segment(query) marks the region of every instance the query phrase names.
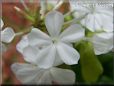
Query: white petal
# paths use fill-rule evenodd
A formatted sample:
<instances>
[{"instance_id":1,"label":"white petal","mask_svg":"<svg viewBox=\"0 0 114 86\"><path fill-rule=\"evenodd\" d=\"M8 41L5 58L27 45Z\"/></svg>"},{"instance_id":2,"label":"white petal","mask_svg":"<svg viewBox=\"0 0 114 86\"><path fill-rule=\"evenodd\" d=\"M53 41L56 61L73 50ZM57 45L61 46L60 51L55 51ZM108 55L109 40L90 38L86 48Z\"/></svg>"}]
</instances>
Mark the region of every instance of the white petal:
<instances>
[{"instance_id":1,"label":"white petal","mask_svg":"<svg viewBox=\"0 0 114 86\"><path fill-rule=\"evenodd\" d=\"M40 83L38 84L46 84L51 85L53 80L52 81L52 77L50 73L49 69L46 69L45 71L38 82ZM50 69L51 69L51 68L50 67Z\"/></svg>"},{"instance_id":2,"label":"white petal","mask_svg":"<svg viewBox=\"0 0 114 86\"><path fill-rule=\"evenodd\" d=\"M75 82L75 73L71 70L65 69L55 68L51 68L51 72L53 79L54 82L58 83L58 85L61 84L74 84Z\"/></svg>"},{"instance_id":3,"label":"white petal","mask_svg":"<svg viewBox=\"0 0 114 86\"><path fill-rule=\"evenodd\" d=\"M12 70L16 76L18 80L19 80L24 84L38 84L38 82L45 71L45 70L39 68L33 65L28 64L24 64L14 63L11 67Z\"/></svg>"},{"instance_id":4,"label":"white petal","mask_svg":"<svg viewBox=\"0 0 114 86\"><path fill-rule=\"evenodd\" d=\"M104 26L103 27L104 31L109 32L113 32L113 22L104 22Z\"/></svg>"},{"instance_id":5,"label":"white petal","mask_svg":"<svg viewBox=\"0 0 114 86\"><path fill-rule=\"evenodd\" d=\"M30 47L32 46L27 46L27 47L23 49L23 56L25 60L26 61L31 63L36 64L37 55L39 51L39 50L36 46L32 47L34 46Z\"/></svg>"},{"instance_id":6,"label":"white petal","mask_svg":"<svg viewBox=\"0 0 114 86\"><path fill-rule=\"evenodd\" d=\"M43 69L36 66L30 64L14 63L11 67L12 70L16 76L18 80L19 80L23 83L21 84L52 84L53 82L57 82L57 84L74 84L75 80L75 75L73 71L65 69L55 68Z\"/></svg>"},{"instance_id":7,"label":"white petal","mask_svg":"<svg viewBox=\"0 0 114 86\"><path fill-rule=\"evenodd\" d=\"M15 35L15 34L12 28L9 27L5 28L2 32L1 30L1 34L2 42L9 43L14 39Z\"/></svg>"},{"instance_id":8,"label":"white petal","mask_svg":"<svg viewBox=\"0 0 114 86\"><path fill-rule=\"evenodd\" d=\"M103 35L105 34L103 33L99 35L95 35L92 40L93 46L94 46L94 50L96 55L104 54L112 50L113 46L113 34L112 36L108 34L106 35L107 34ZM103 36L101 36L102 34ZM103 37L104 35L105 37ZM107 36L108 37L106 37L106 36Z\"/></svg>"},{"instance_id":9,"label":"white petal","mask_svg":"<svg viewBox=\"0 0 114 86\"><path fill-rule=\"evenodd\" d=\"M53 66L57 66L63 64L63 61L62 61L60 56L59 56L57 52L56 52L55 56L55 60Z\"/></svg>"},{"instance_id":10,"label":"white petal","mask_svg":"<svg viewBox=\"0 0 114 86\"><path fill-rule=\"evenodd\" d=\"M94 35L100 37L98 38L109 39L113 37L113 32L108 32L110 33L104 32L100 33L98 33Z\"/></svg>"},{"instance_id":11,"label":"white petal","mask_svg":"<svg viewBox=\"0 0 114 86\"><path fill-rule=\"evenodd\" d=\"M64 31L62 33L60 36L62 41L67 42L74 42L78 41L83 38L85 34L85 30L79 25L77 24L73 24L75 25L72 25L69 27Z\"/></svg>"},{"instance_id":12,"label":"white petal","mask_svg":"<svg viewBox=\"0 0 114 86\"><path fill-rule=\"evenodd\" d=\"M4 24L2 19L0 19L1 23L0 24L1 24L1 28L0 28L1 30Z\"/></svg>"},{"instance_id":13,"label":"white petal","mask_svg":"<svg viewBox=\"0 0 114 86\"><path fill-rule=\"evenodd\" d=\"M97 14L90 14L86 16L81 22L82 25L86 26L89 30L93 32L97 31L101 31L102 29L103 24L102 23L101 16Z\"/></svg>"},{"instance_id":14,"label":"white petal","mask_svg":"<svg viewBox=\"0 0 114 86\"><path fill-rule=\"evenodd\" d=\"M29 44L28 39L26 34L25 36L23 36L21 40L20 40L16 46L16 48L22 55L23 53L24 48L28 46Z\"/></svg>"},{"instance_id":15,"label":"white petal","mask_svg":"<svg viewBox=\"0 0 114 86\"><path fill-rule=\"evenodd\" d=\"M30 43L30 45L39 45L37 46L47 45L51 43L50 37L45 33L44 33L36 28L31 29L33 30L28 34L28 39Z\"/></svg>"},{"instance_id":16,"label":"white petal","mask_svg":"<svg viewBox=\"0 0 114 86\"><path fill-rule=\"evenodd\" d=\"M62 28L63 22L64 22L64 18L62 14L60 12L54 11L52 11L48 13L45 20L45 24L49 33L52 37L58 36Z\"/></svg>"},{"instance_id":17,"label":"white petal","mask_svg":"<svg viewBox=\"0 0 114 86\"><path fill-rule=\"evenodd\" d=\"M113 15L111 16L103 14L102 13L101 17L103 25L103 27L102 27L104 31L109 32L113 32ZM106 21L104 21L105 18Z\"/></svg>"},{"instance_id":18,"label":"white petal","mask_svg":"<svg viewBox=\"0 0 114 86\"><path fill-rule=\"evenodd\" d=\"M48 84L57 83L57 85L66 84L74 84L75 82L75 73L74 72L70 70L64 69L53 67L49 69L47 69L44 71L46 72L42 74L44 75L42 75L40 80L39 83L42 84Z\"/></svg>"},{"instance_id":19,"label":"white petal","mask_svg":"<svg viewBox=\"0 0 114 86\"><path fill-rule=\"evenodd\" d=\"M36 63L40 68L48 68L53 66L55 59L56 49L54 45L51 45L47 47L40 50L37 56Z\"/></svg>"},{"instance_id":20,"label":"white petal","mask_svg":"<svg viewBox=\"0 0 114 86\"><path fill-rule=\"evenodd\" d=\"M87 12L88 14L89 10L87 6L85 5L81 5L78 3L76 2L78 1L73 0L69 0L70 4L70 8L73 12L75 9L74 15L73 13L74 17L78 18L84 16Z\"/></svg>"},{"instance_id":21,"label":"white petal","mask_svg":"<svg viewBox=\"0 0 114 86\"><path fill-rule=\"evenodd\" d=\"M109 16L113 16L113 6L111 7L112 6L106 7L105 7L97 5L96 8L98 13L103 14Z\"/></svg>"},{"instance_id":22,"label":"white petal","mask_svg":"<svg viewBox=\"0 0 114 86\"><path fill-rule=\"evenodd\" d=\"M80 57L79 53L73 48L68 45L64 43L61 43L57 44L56 48L57 46L57 51L63 62L64 62L69 65L77 64Z\"/></svg>"}]
</instances>

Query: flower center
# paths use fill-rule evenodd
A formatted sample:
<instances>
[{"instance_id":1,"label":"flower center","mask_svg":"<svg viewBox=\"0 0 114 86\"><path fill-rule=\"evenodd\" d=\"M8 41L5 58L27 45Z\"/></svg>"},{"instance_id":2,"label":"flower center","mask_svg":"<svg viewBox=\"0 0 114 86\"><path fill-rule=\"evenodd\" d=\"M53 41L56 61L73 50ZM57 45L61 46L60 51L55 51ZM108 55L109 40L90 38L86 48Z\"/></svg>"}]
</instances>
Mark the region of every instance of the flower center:
<instances>
[{"instance_id":1,"label":"flower center","mask_svg":"<svg viewBox=\"0 0 114 86\"><path fill-rule=\"evenodd\" d=\"M58 42L60 40L58 38L54 37L53 36L52 41L54 44Z\"/></svg>"}]
</instances>

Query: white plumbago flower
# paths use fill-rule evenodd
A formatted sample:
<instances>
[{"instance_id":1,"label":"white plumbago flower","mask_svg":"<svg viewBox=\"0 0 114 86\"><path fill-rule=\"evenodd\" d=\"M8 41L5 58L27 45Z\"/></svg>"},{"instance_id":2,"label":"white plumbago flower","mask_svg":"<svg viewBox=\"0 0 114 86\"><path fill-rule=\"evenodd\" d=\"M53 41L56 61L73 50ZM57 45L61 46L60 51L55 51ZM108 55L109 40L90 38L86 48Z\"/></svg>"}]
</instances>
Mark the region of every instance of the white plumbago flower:
<instances>
[{"instance_id":1,"label":"white plumbago flower","mask_svg":"<svg viewBox=\"0 0 114 86\"><path fill-rule=\"evenodd\" d=\"M5 28L5 29L1 31L1 41L7 43L9 43L14 39L15 35L15 34L12 28L8 27Z\"/></svg>"},{"instance_id":2,"label":"white plumbago flower","mask_svg":"<svg viewBox=\"0 0 114 86\"><path fill-rule=\"evenodd\" d=\"M5 29L1 31L1 41L6 43L10 43L13 39L15 36L15 34L12 28L8 27L5 28ZM1 28L2 28L4 24L1 18Z\"/></svg>"},{"instance_id":3,"label":"white plumbago flower","mask_svg":"<svg viewBox=\"0 0 114 86\"><path fill-rule=\"evenodd\" d=\"M74 84L75 82L75 74L72 70L57 68L58 67L53 67L48 69L38 68L40 67L31 64L15 63L11 66L11 68L12 70L16 76L18 80L19 80L23 83L21 84L54 84L54 83L58 85L61 84Z\"/></svg>"},{"instance_id":4,"label":"white plumbago flower","mask_svg":"<svg viewBox=\"0 0 114 86\"><path fill-rule=\"evenodd\" d=\"M71 10L75 10L74 16L77 17L85 17L80 21L82 25L86 26L89 30L93 32L97 31L101 31L112 32L113 30L113 7L107 6L102 6L102 3L101 5L96 3L97 4L88 4L78 3L77 1L69 0L70 2Z\"/></svg>"},{"instance_id":5,"label":"white plumbago flower","mask_svg":"<svg viewBox=\"0 0 114 86\"><path fill-rule=\"evenodd\" d=\"M82 25L86 26L89 30L96 33L96 32L100 32L98 33L93 35L92 39L91 37L92 40L90 40L93 44L94 50L96 55L98 55L106 53L112 50L113 46L113 7L109 6L110 7L106 6L108 7L100 5L96 4L98 3L94 4L87 4L79 3L75 1L71 0L68 1L70 1L71 9L71 10L75 10L74 16L77 17L83 17L81 21L80 21Z\"/></svg>"},{"instance_id":6,"label":"white plumbago flower","mask_svg":"<svg viewBox=\"0 0 114 86\"><path fill-rule=\"evenodd\" d=\"M84 35L85 30L79 25L75 24L70 26L62 32L61 33L62 26L64 22L64 18L62 14L61 13L56 11L51 11L53 12L49 12L46 17L45 22L47 29L47 30L49 33L49 35L48 35L45 33L36 28L31 29L33 30L27 35L28 44L31 45L25 48L24 48L26 45L27 44L22 42L25 42L23 38L22 40L24 41L20 41L18 45L17 43L17 50L23 54L26 61L36 64L40 67L43 68L48 68L54 66L52 65L56 66L59 65L64 62L65 63L69 65L77 64L80 57L80 56L77 50L73 48L71 43L76 42L83 38L85 34ZM41 48L40 51L37 47ZM34 48L35 47L37 48Z\"/></svg>"},{"instance_id":7,"label":"white plumbago flower","mask_svg":"<svg viewBox=\"0 0 114 86\"><path fill-rule=\"evenodd\" d=\"M107 53L113 49L113 33L108 33L105 32L96 34L92 37L91 43L92 41L94 49L96 55L104 54Z\"/></svg>"},{"instance_id":8,"label":"white plumbago flower","mask_svg":"<svg viewBox=\"0 0 114 86\"><path fill-rule=\"evenodd\" d=\"M14 39L15 35L15 34L12 28L8 27L6 27L3 31L2 29L4 24L2 20L3 19L0 19L1 23L1 30L0 34L1 36L0 41L1 39L0 43L1 41L0 45L1 43L0 48L2 52L6 50L6 48L4 44L2 44L2 42L7 43L9 43Z\"/></svg>"}]
</instances>

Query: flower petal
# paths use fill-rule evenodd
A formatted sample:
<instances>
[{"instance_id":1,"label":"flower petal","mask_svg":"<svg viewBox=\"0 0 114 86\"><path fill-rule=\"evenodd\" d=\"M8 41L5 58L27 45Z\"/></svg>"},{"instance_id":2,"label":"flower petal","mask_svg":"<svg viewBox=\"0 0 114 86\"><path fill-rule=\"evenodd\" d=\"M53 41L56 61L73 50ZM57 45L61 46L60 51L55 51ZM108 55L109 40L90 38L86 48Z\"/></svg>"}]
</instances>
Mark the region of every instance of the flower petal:
<instances>
[{"instance_id":1,"label":"flower petal","mask_svg":"<svg viewBox=\"0 0 114 86\"><path fill-rule=\"evenodd\" d=\"M74 42L78 41L83 38L85 34L85 30L79 25L77 24L73 24L75 25L72 25L69 27L64 31L63 31L61 35L60 34L61 41L68 42Z\"/></svg>"},{"instance_id":2,"label":"flower petal","mask_svg":"<svg viewBox=\"0 0 114 86\"><path fill-rule=\"evenodd\" d=\"M93 32L97 31L101 31L102 29L103 24L102 23L101 16L98 14L93 14L95 15L91 14L88 14L81 22L82 25L86 26L89 30Z\"/></svg>"},{"instance_id":3,"label":"flower petal","mask_svg":"<svg viewBox=\"0 0 114 86\"><path fill-rule=\"evenodd\" d=\"M100 16L102 16L101 19L102 19L103 27L102 27L104 31L109 32L113 32L113 15L111 16L103 14ZM106 21L104 21L105 18Z\"/></svg>"},{"instance_id":4,"label":"flower petal","mask_svg":"<svg viewBox=\"0 0 114 86\"><path fill-rule=\"evenodd\" d=\"M55 56L55 60L53 66L57 66L63 64L63 62L57 52L56 52Z\"/></svg>"},{"instance_id":5,"label":"flower petal","mask_svg":"<svg viewBox=\"0 0 114 86\"><path fill-rule=\"evenodd\" d=\"M74 84L75 80L75 76L74 72L70 70L57 68L55 67L47 69L40 68L36 66L30 64L14 63L11 67L12 70L16 76L18 80L19 80L23 83L21 84L53 84L53 82L57 82L57 84Z\"/></svg>"},{"instance_id":6,"label":"flower petal","mask_svg":"<svg viewBox=\"0 0 114 86\"><path fill-rule=\"evenodd\" d=\"M80 18L85 15L85 14L89 12L89 8L88 10L89 7L85 5L81 5L78 3L76 2L78 1L73 0L69 0L70 4L70 10L72 11L76 11L74 12L73 12L73 16L76 18Z\"/></svg>"},{"instance_id":7,"label":"flower petal","mask_svg":"<svg viewBox=\"0 0 114 86\"><path fill-rule=\"evenodd\" d=\"M27 35L23 36L22 38L16 46L16 48L22 55L23 53L24 47L25 49L28 45L29 47L29 43L28 40Z\"/></svg>"},{"instance_id":8,"label":"flower petal","mask_svg":"<svg viewBox=\"0 0 114 86\"><path fill-rule=\"evenodd\" d=\"M56 68L51 68L51 72L53 81L59 84L74 84L75 82L75 74L72 70L64 69L57 68L55 67Z\"/></svg>"},{"instance_id":9,"label":"flower petal","mask_svg":"<svg viewBox=\"0 0 114 86\"><path fill-rule=\"evenodd\" d=\"M12 28L9 27L5 28L2 32L1 30L1 34L2 42L9 43L14 39L15 35L15 34Z\"/></svg>"},{"instance_id":10,"label":"flower petal","mask_svg":"<svg viewBox=\"0 0 114 86\"><path fill-rule=\"evenodd\" d=\"M109 16L113 16L113 4L109 4L111 5L109 7L105 7L97 5L96 4L96 9L98 13L103 14Z\"/></svg>"},{"instance_id":11,"label":"flower petal","mask_svg":"<svg viewBox=\"0 0 114 86\"><path fill-rule=\"evenodd\" d=\"M0 28L1 30L4 24L2 19L0 19L1 23L0 24L1 24L1 28Z\"/></svg>"},{"instance_id":12,"label":"flower petal","mask_svg":"<svg viewBox=\"0 0 114 86\"><path fill-rule=\"evenodd\" d=\"M56 49L57 47L57 51L63 62L64 62L69 65L77 64L80 57L79 53L73 48L68 45L64 43L59 43L58 45L57 43Z\"/></svg>"},{"instance_id":13,"label":"flower petal","mask_svg":"<svg viewBox=\"0 0 114 86\"><path fill-rule=\"evenodd\" d=\"M95 54L98 55L107 53L112 50L113 46L113 32L112 34L110 33L102 33L97 35L96 35L92 38L92 42L94 47Z\"/></svg>"},{"instance_id":14,"label":"flower petal","mask_svg":"<svg viewBox=\"0 0 114 86\"><path fill-rule=\"evenodd\" d=\"M36 65L36 63L37 55L39 51L38 47L34 46L35 47L31 46L27 46L27 47L23 49L23 56L26 61L32 63Z\"/></svg>"},{"instance_id":15,"label":"flower petal","mask_svg":"<svg viewBox=\"0 0 114 86\"><path fill-rule=\"evenodd\" d=\"M40 50L37 56L36 63L40 68L48 68L53 66L55 59L56 49L54 45L51 45L47 47Z\"/></svg>"},{"instance_id":16,"label":"flower petal","mask_svg":"<svg viewBox=\"0 0 114 86\"><path fill-rule=\"evenodd\" d=\"M39 84L50 84L57 83L58 86L60 83L60 85L63 84L74 84L75 82L75 73L74 72L70 70L64 69L53 67L52 68L45 70L45 72L41 78L39 82L41 83Z\"/></svg>"},{"instance_id":17,"label":"flower petal","mask_svg":"<svg viewBox=\"0 0 114 86\"><path fill-rule=\"evenodd\" d=\"M30 43L30 45L39 45L37 46L47 45L51 43L50 37L46 34L36 28L31 29L33 30L28 34L28 40Z\"/></svg>"},{"instance_id":18,"label":"flower petal","mask_svg":"<svg viewBox=\"0 0 114 86\"><path fill-rule=\"evenodd\" d=\"M18 80L19 80L24 84L38 84L38 80L39 81L41 76L43 75L44 71L44 70L37 67L33 65L28 64L24 64L14 63L11 67L12 70L16 76Z\"/></svg>"},{"instance_id":19,"label":"flower petal","mask_svg":"<svg viewBox=\"0 0 114 86\"><path fill-rule=\"evenodd\" d=\"M103 33L98 33L93 36L96 36L100 38L107 39L109 39L113 37L113 32L107 32L109 33L105 32L101 32Z\"/></svg>"},{"instance_id":20,"label":"flower petal","mask_svg":"<svg viewBox=\"0 0 114 86\"><path fill-rule=\"evenodd\" d=\"M38 84L45 84L52 85L52 80L53 82L52 77L50 73L49 69L45 69L45 71L38 82L40 83Z\"/></svg>"},{"instance_id":21,"label":"flower petal","mask_svg":"<svg viewBox=\"0 0 114 86\"><path fill-rule=\"evenodd\" d=\"M49 33L52 37L58 36L62 28L62 26L64 22L64 17L60 12L54 11L52 11L48 13L45 20L45 24Z\"/></svg>"}]
</instances>

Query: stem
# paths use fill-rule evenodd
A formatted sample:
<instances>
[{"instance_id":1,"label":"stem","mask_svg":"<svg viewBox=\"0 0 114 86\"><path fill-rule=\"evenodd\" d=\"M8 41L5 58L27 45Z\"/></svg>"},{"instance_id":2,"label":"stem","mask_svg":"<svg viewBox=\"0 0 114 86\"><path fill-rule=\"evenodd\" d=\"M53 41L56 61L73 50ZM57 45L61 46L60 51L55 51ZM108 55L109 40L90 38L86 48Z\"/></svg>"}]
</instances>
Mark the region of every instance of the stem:
<instances>
[{"instance_id":1,"label":"stem","mask_svg":"<svg viewBox=\"0 0 114 86\"><path fill-rule=\"evenodd\" d=\"M20 1L25 9L25 10L29 11L29 9L25 3L24 0L20 0Z\"/></svg>"},{"instance_id":2,"label":"stem","mask_svg":"<svg viewBox=\"0 0 114 86\"><path fill-rule=\"evenodd\" d=\"M64 0L60 0L57 5L52 9L55 10L56 10L63 4Z\"/></svg>"},{"instance_id":3,"label":"stem","mask_svg":"<svg viewBox=\"0 0 114 86\"><path fill-rule=\"evenodd\" d=\"M25 12L16 6L14 6L14 9L18 12L26 17L26 18L34 23L34 19L29 15Z\"/></svg>"},{"instance_id":4,"label":"stem","mask_svg":"<svg viewBox=\"0 0 114 86\"><path fill-rule=\"evenodd\" d=\"M71 10L65 14L64 17L68 16L69 15L74 12L75 12L75 10Z\"/></svg>"},{"instance_id":5,"label":"stem","mask_svg":"<svg viewBox=\"0 0 114 86\"><path fill-rule=\"evenodd\" d=\"M41 19L43 19L46 11L46 0L41 0L40 3L41 11L40 9Z\"/></svg>"},{"instance_id":6,"label":"stem","mask_svg":"<svg viewBox=\"0 0 114 86\"><path fill-rule=\"evenodd\" d=\"M79 18L72 19L72 20L64 23L64 25L73 23L81 21L84 17L85 19L85 16L88 14L85 14L85 15Z\"/></svg>"},{"instance_id":7,"label":"stem","mask_svg":"<svg viewBox=\"0 0 114 86\"><path fill-rule=\"evenodd\" d=\"M69 24L70 24L76 21L76 19L72 19L72 20L65 22L64 25Z\"/></svg>"},{"instance_id":8,"label":"stem","mask_svg":"<svg viewBox=\"0 0 114 86\"><path fill-rule=\"evenodd\" d=\"M15 36L19 36L25 33L21 32L17 32L19 33L15 33Z\"/></svg>"},{"instance_id":9,"label":"stem","mask_svg":"<svg viewBox=\"0 0 114 86\"><path fill-rule=\"evenodd\" d=\"M15 36L19 36L31 31L32 28L28 28L30 29L24 30L21 32L15 33Z\"/></svg>"},{"instance_id":10,"label":"stem","mask_svg":"<svg viewBox=\"0 0 114 86\"><path fill-rule=\"evenodd\" d=\"M91 42L92 38L90 37L84 37L83 40L90 42Z\"/></svg>"}]
</instances>

